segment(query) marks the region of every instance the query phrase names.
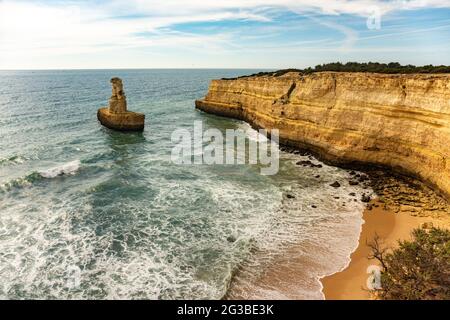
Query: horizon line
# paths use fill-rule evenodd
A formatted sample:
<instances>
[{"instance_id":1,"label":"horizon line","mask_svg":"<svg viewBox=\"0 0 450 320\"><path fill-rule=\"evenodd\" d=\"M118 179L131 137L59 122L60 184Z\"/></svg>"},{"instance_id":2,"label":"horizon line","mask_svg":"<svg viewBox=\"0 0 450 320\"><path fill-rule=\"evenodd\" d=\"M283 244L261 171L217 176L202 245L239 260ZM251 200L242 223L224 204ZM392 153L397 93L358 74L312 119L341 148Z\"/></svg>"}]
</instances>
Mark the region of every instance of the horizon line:
<instances>
[{"instance_id":1,"label":"horizon line","mask_svg":"<svg viewBox=\"0 0 450 320\"><path fill-rule=\"evenodd\" d=\"M48 68L26 69L0 69L0 71L72 71L95 70L278 70L281 68L271 68L263 67L265 68L251 67L238 67L234 68L230 67L225 68L213 67L187 67L173 68L169 67L165 68L164 67L154 68L145 67L141 68ZM287 69L289 68L284 68Z\"/></svg>"}]
</instances>

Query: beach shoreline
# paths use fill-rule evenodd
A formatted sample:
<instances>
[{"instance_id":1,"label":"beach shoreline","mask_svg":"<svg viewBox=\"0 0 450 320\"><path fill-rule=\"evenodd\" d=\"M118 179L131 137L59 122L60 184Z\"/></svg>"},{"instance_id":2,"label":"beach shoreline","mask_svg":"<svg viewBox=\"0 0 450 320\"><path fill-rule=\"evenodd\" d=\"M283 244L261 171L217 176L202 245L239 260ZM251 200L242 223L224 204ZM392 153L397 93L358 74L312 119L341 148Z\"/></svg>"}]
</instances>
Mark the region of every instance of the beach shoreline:
<instances>
[{"instance_id":1,"label":"beach shoreline","mask_svg":"<svg viewBox=\"0 0 450 320\"><path fill-rule=\"evenodd\" d=\"M349 193L350 197L343 205L355 202L364 204L357 213L359 220L358 228L349 228L349 220L339 220L342 225L333 227L333 232L345 225L347 229L340 230L339 236L329 243L317 243L301 242L285 247L255 275L253 265L244 267L234 275L224 299L263 299L269 297L273 299L290 299L367 300L372 298L366 284L372 273L367 273L368 266L377 265L377 261L368 259L370 251L367 242L373 241L375 234L379 236L383 247L395 248L400 240L410 240L412 230L425 226L426 228L435 227L450 229L450 204L445 198L422 182L410 177L375 168L359 171L348 169L348 183L359 185L362 189L361 194ZM338 241L352 239L352 246L344 253L338 251ZM315 268L316 275L312 278L307 271L311 267ZM297 150L284 147L287 153L299 154ZM344 198L334 194L334 199L341 202ZM314 252L314 256L309 256L304 252ZM334 257L324 263L324 257ZM339 221L338 213L335 222ZM336 191L342 189L342 184Z\"/></svg>"},{"instance_id":2,"label":"beach shoreline","mask_svg":"<svg viewBox=\"0 0 450 320\"><path fill-rule=\"evenodd\" d=\"M373 265L377 265L376 260L369 260L370 249L366 243L373 240L376 234L381 238L383 247L394 248L398 245L398 240L410 240L412 229L423 227L424 225L443 228L450 229L450 218L447 214L439 217L433 216L416 216L406 212L397 212L391 208L384 207L378 200L373 200L364 211L363 216L363 223L359 239L358 248L351 254L349 264L342 270L331 275L324 276L320 279L322 286L322 292L326 300L369 300L373 298L366 284L370 275L366 270Z\"/></svg>"}]
</instances>

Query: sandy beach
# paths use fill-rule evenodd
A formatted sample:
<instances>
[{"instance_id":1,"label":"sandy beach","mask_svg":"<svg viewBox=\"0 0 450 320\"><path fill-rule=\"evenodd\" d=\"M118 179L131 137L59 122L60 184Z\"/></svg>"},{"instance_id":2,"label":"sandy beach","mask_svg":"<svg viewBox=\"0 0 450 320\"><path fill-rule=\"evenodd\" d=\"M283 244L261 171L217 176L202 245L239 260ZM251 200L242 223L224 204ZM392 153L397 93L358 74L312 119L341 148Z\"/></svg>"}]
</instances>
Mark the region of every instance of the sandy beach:
<instances>
[{"instance_id":1,"label":"sandy beach","mask_svg":"<svg viewBox=\"0 0 450 320\"><path fill-rule=\"evenodd\" d=\"M450 228L450 219L448 216L439 218L414 216L408 213L402 212L395 212L391 210L385 210L381 205L370 209L366 209L363 215L364 222L361 233L358 248L352 253L350 264L342 271L321 279L323 286L323 292L326 299L333 300L364 300L371 299L370 293L367 289L366 282L368 278L367 267L378 263L376 261L367 259L371 250L366 244L367 241L371 241L377 233L383 241L383 246L391 248L395 248L399 239L404 240L410 239L411 231L415 228L420 227L425 223L432 223L433 227ZM375 200L372 204L376 204Z\"/></svg>"}]
</instances>

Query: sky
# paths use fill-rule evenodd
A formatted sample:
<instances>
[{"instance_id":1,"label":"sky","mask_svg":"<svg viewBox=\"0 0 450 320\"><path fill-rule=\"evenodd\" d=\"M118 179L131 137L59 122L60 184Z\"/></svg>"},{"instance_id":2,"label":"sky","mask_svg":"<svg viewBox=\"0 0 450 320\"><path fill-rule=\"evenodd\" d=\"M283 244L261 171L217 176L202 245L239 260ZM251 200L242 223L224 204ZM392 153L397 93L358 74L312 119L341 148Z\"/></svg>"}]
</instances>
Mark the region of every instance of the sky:
<instances>
[{"instance_id":1,"label":"sky","mask_svg":"<svg viewBox=\"0 0 450 320\"><path fill-rule=\"evenodd\" d=\"M450 65L450 0L216 0L32 0L0 0L0 69L97 69L120 68L250 68L263 69L302 68L323 63L355 61L399 62L403 64L426 65Z\"/></svg>"}]
</instances>

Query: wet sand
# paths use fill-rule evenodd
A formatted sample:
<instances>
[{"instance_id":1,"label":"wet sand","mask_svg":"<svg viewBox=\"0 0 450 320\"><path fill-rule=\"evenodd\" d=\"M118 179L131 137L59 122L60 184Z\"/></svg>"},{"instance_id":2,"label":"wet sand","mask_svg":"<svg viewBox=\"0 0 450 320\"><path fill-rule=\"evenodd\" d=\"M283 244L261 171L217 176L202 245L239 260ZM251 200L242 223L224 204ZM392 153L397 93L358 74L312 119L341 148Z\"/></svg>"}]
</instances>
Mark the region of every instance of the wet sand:
<instances>
[{"instance_id":1,"label":"wet sand","mask_svg":"<svg viewBox=\"0 0 450 320\"><path fill-rule=\"evenodd\" d=\"M366 209L363 215L364 222L361 233L357 249L352 253L350 264L342 271L321 279L323 286L323 292L326 299L335 300L341 300L345 299L356 300L362 300L371 299L370 293L367 289L366 282L369 276L367 272L367 267L378 263L374 260L368 260L370 250L365 241L372 241L376 233L383 241L383 246L391 248L396 247L399 239L404 240L410 239L411 231L415 228L422 226L423 223L432 222L433 227L450 228L449 218L445 218L421 217L413 216L408 213L402 212L395 213L392 211L385 211L381 205L380 207L375 207L371 210Z\"/></svg>"}]
</instances>

